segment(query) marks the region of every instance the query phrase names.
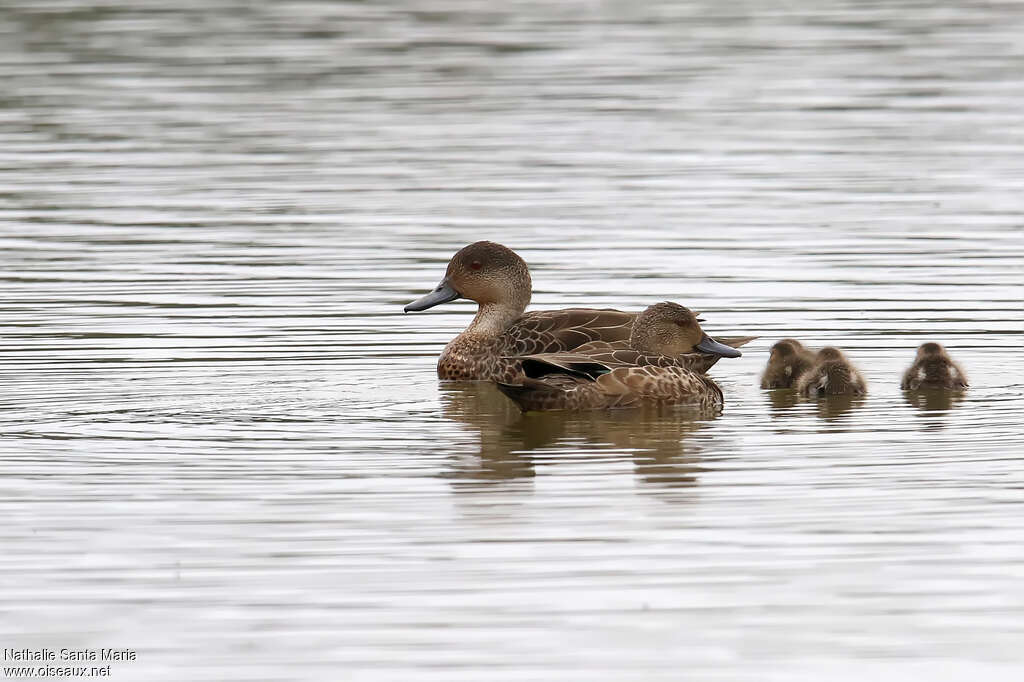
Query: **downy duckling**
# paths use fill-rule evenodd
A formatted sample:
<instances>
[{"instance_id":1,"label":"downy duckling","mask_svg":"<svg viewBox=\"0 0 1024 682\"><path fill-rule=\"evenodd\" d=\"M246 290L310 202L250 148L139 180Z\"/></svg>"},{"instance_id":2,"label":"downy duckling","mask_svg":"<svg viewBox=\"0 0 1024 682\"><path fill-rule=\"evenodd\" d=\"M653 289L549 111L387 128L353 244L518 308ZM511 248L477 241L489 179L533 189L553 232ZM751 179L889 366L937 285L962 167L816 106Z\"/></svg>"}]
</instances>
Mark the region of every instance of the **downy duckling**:
<instances>
[{"instance_id":1,"label":"downy duckling","mask_svg":"<svg viewBox=\"0 0 1024 682\"><path fill-rule=\"evenodd\" d=\"M770 356L761 379L761 389L793 388L801 375L810 369L814 363L814 353L806 348L796 339L788 338L779 341L772 346Z\"/></svg>"},{"instance_id":2,"label":"downy duckling","mask_svg":"<svg viewBox=\"0 0 1024 682\"><path fill-rule=\"evenodd\" d=\"M936 389L962 390L968 387L967 377L962 368L952 360L942 345L934 342L926 342L919 347L913 364L905 371L900 387L905 390Z\"/></svg>"},{"instance_id":3,"label":"downy duckling","mask_svg":"<svg viewBox=\"0 0 1024 682\"><path fill-rule=\"evenodd\" d=\"M817 353L813 367L802 375L797 382L796 388L802 396L812 398L834 395L862 395L866 393L866 384L862 376L838 348L824 347Z\"/></svg>"}]
</instances>

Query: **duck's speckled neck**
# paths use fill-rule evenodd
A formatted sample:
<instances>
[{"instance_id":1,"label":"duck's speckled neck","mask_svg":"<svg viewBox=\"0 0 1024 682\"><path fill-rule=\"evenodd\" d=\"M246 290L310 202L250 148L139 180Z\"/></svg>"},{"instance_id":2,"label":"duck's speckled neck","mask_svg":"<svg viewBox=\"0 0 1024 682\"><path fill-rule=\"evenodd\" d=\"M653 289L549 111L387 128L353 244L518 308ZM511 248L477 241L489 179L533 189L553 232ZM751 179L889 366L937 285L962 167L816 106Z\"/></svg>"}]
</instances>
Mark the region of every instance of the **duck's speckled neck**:
<instances>
[{"instance_id":1,"label":"duck's speckled neck","mask_svg":"<svg viewBox=\"0 0 1024 682\"><path fill-rule=\"evenodd\" d=\"M480 304L477 314L463 333L477 335L485 337L496 337L505 332L512 323L521 316L523 311L517 307L502 303Z\"/></svg>"},{"instance_id":2,"label":"duck's speckled neck","mask_svg":"<svg viewBox=\"0 0 1024 682\"><path fill-rule=\"evenodd\" d=\"M506 340L503 336L508 329L522 314L522 309L507 304L489 303L480 305L477 315L466 329L445 346L438 363L438 376L443 379L468 380L483 380L490 379L509 363L502 361Z\"/></svg>"}]
</instances>

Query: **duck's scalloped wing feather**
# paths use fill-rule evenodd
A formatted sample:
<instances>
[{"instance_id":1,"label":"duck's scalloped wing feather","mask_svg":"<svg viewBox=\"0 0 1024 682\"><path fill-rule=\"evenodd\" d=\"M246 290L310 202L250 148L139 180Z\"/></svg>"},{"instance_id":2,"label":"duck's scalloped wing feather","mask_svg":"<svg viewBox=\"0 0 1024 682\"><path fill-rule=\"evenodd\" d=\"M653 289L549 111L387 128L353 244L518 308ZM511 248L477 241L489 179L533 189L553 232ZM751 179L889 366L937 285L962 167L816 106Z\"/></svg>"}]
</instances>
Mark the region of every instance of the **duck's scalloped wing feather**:
<instances>
[{"instance_id":1,"label":"duck's scalloped wing feather","mask_svg":"<svg viewBox=\"0 0 1024 682\"><path fill-rule=\"evenodd\" d=\"M525 355L566 351L572 350L584 344L601 341L608 342L628 341L635 314L609 309L588 309L579 308L548 311L527 312L506 330L507 350L510 355Z\"/></svg>"},{"instance_id":2,"label":"duck's scalloped wing feather","mask_svg":"<svg viewBox=\"0 0 1024 682\"><path fill-rule=\"evenodd\" d=\"M551 375L566 374L592 381L602 375L612 371L612 367L597 361L588 356L574 353L539 353L516 358L520 363L524 374L528 377L534 379L546 378Z\"/></svg>"}]
</instances>

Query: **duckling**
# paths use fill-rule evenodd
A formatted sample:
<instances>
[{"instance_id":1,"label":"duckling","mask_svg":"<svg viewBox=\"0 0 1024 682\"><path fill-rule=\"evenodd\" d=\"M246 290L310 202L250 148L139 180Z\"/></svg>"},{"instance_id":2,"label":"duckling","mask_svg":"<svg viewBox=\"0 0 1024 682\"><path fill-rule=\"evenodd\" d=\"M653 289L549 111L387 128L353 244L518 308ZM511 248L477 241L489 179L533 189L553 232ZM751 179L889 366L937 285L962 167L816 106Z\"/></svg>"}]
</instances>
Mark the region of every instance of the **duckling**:
<instances>
[{"instance_id":1,"label":"duckling","mask_svg":"<svg viewBox=\"0 0 1024 682\"><path fill-rule=\"evenodd\" d=\"M900 387L905 390L932 389L940 389L961 390L968 387L967 377L963 370L948 354L942 345L934 342L926 342L919 347L913 364L905 371Z\"/></svg>"},{"instance_id":2,"label":"duckling","mask_svg":"<svg viewBox=\"0 0 1024 682\"><path fill-rule=\"evenodd\" d=\"M812 398L834 395L862 395L866 393L866 384L860 373L849 361L838 348L824 347L816 354L814 366L802 374L795 387L802 396Z\"/></svg>"},{"instance_id":3,"label":"duckling","mask_svg":"<svg viewBox=\"0 0 1024 682\"><path fill-rule=\"evenodd\" d=\"M462 248L450 259L445 276L434 290L404 307L405 312L422 311L459 298L468 298L478 303L478 312L468 327L445 346L438 361L437 372L440 379L514 381L521 373L517 365L502 361L503 357L570 351L589 342L607 342L613 348L621 348L628 340L637 314L609 309L576 308L557 310L524 312L531 299L532 281L526 262L511 249L493 242L479 241ZM754 337L722 339L725 344L735 347L750 342Z\"/></svg>"},{"instance_id":4,"label":"duckling","mask_svg":"<svg viewBox=\"0 0 1024 682\"><path fill-rule=\"evenodd\" d=\"M525 356L520 359L525 376L519 384L498 383L498 388L524 410L577 410L640 406L646 404L692 404L704 408L719 408L723 403L722 392L716 383L704 374L687 369L679 358L696 350L728 357L740 356L739 351L713 340L704 333L691 310L674 303L664 302L649 307L637 317L632 327L630 339L632 364L616 366L610 363L602 363L587 355L562 354Z\"/></svg>"},{"instance_id":5,"label":"duckling","mask_svg":"<svg viewBox=\"0 0 1024 682\"><path fill-rule=\"evenodd\" d=\"M801 375L812 367L814 363L814 354L795 339L789 338L778 341L772 346L769 359L761 379L761 389L792 388Z\"/></svg>"}]
</instances>

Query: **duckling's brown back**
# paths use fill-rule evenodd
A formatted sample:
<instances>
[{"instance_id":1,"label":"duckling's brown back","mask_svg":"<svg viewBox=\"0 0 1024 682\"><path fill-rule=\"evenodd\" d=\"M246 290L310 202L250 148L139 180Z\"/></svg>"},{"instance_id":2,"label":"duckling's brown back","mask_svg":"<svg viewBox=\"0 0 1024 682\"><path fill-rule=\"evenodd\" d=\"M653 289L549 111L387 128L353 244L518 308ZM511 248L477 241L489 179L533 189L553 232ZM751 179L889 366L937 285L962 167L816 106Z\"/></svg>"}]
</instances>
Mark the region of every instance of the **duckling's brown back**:
<instances>
[{"instance_id":1,"label":"duckling's brown back","mask_svg":"<svg viewBox=\"0 0 1024 682\"><path fill-rule=\"evenodd\" d=\"M801 395L812 398L831 395L861 395L866 393L866 385L860 374L847 360L829 360L816 365L802 376L797 387Z\"/></svg>"},{"instance_id":2,"label":"duckling's brown back","mask_svg":"<svg viewBox=\"0 0 1024 682\"><path fill-rule=\"evenodd\" d=\"M929 355L918 360L905 372L901 386L904 390L933 389L962 389L968 386L967 379L964 373L957 364L944 354L940 355Z\"/></svg>"}]
</instances>

